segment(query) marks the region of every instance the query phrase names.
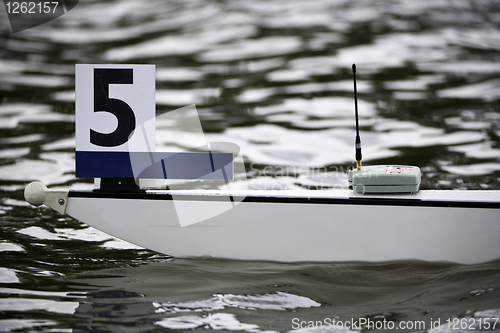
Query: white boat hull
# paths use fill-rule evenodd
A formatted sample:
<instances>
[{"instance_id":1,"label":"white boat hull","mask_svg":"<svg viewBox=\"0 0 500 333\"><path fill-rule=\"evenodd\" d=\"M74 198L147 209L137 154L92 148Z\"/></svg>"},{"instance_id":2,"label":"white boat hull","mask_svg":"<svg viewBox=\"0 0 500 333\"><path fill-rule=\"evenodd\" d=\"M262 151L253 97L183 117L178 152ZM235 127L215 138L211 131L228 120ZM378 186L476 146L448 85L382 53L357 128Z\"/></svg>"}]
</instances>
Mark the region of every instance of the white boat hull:
<instances>
[{"instance_id":1,"label":"white boat hull","mask_svg":"<svg viewBox=\"0 0 500 333\"><path fill-rule=\"evenodd\" d=\"M228 203L219 192L199 191L172 192L149 192L143 199L139 196L95 194L91 192L70 192L66 209L67 214L106 233L146 248L177 257L208 256L250 260L295 261L373 261L406 260L446 261L467 264L491 261L500 258L500 191L422 191L416 194L400 195L358 196L349 191L251 191L246 193L245 201L238 204L230 203L232 209L226 210ZM182 202L183 207L191 207L191 214L196 215L206 206L215 211L226 211L205 220L184 225L179 217L179 207L176 203Z\"/></svg>"}]
</instances>

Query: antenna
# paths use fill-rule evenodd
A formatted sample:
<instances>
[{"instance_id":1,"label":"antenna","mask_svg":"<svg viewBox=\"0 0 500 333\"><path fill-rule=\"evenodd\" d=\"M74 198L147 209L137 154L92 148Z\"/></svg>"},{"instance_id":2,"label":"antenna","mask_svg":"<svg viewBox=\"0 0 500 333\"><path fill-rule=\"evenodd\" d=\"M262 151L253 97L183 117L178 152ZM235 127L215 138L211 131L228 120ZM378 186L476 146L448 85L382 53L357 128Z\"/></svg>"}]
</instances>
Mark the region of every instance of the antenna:
<instances>
[{"instance_id":1,"label":"antenna","mask_svg":"<svg viewBox=\"0 0 500 333\"><path fill-rule=\"evenodd\" d=\"M356 73L356 65L353 63L352 68L354 87L355 110L356 130L355 146L356 170L350 168L348 172L348 178L349 188L354 190L356 194L373 193L409 193L418 192L421 181L421 172L419 168L415 166L395 165L385 165L365 166L362 171L362 165L361 142L359 132L359 122L357 96Z\"/></svg>"},{"instance_id":2,"label":"antenna","mask_svg":"<svg viewBox=\"0 0 500 333\"><path fill-rule=\"evenodd\" d=\"M356 166L358 171L361 171L362 160L361 147L361 142L359 132L358 108L357 97L356 73L356 65L354 64L353 63L352 68L354 87L355 111L356 131L355 145L356 151L355 157L356 159Z\"/></svg>"}]
</instances>

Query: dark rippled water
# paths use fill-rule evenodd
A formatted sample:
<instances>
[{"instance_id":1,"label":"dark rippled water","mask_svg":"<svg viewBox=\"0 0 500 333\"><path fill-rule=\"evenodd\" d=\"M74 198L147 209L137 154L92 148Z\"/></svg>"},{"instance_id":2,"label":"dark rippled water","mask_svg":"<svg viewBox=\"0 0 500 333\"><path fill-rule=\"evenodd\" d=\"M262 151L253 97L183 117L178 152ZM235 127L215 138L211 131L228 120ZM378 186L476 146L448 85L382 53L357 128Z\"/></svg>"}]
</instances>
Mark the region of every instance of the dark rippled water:
<instances>
[{"instance_id":1,"label":"dark rippled water","mask_svg":"<svg viewBox=\"0 0 500 333\"><path fill-rule=\"evenodd\" d=\"M479 332L479 322L500 317L500 261L468 266L440 263L410 262L370 263L291 263L245 262L206 258L176 259L130 245L45 208L33 208L23 201L23 189L30 181L39 180L49 186L88 188L91 181L74 178L74 64L79 63L143 63L156 65L157 111L161 112L196 103L207 138L238 143L246 159L247 175L251 188L317 188L340 183L319 181L322 175L344 170L354 159L351 63L357 63L363 147L365 163L400 163L419 165L424 172L422 188L500 190L500 3L496 1L339 1L310 0L180 1L83 1L63 16L42 26L12 34L3 5L0 11L0 331L117 332L205 330L321 332L317 324L324 323L323 331L341 331L327 326L333 321L367 320L410 325L423 320L427 326L398 331L429 331L437 319L442 326L432 332ZM450 330L445 324L448 318L460 318L475 327ZM301 329L312 321L317 329Z\"/></svg>"}]
</instances>

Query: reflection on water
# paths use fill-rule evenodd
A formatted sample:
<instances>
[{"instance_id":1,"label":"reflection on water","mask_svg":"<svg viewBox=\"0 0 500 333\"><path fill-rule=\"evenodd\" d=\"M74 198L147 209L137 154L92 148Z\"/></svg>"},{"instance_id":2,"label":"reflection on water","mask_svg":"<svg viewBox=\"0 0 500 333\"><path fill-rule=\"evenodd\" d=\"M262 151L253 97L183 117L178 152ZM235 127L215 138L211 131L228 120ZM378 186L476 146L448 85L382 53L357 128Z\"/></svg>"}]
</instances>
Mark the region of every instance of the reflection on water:
<instances>
[{"instance_id":1,"label":"reflection on water","mask_svg":"<svg viewBox=\"0 0 500 333\"><path fill-rule=\"evenodd\" d=\"M248 165L263 168L269 165L306 165L310 168L347 167L352 161L353 104L350 64L358 65L362 134L366 163L403 163L419 165L424 170L423 188L498 189L499 96L498 43L498 4L492 1L435 1L418 5L410 1L380 1L373 5L358 1L253 1L220 3L210 1L168 2L151 0L144 2L121 1L81 3L76 10L50 23L14 35L4 28L0 63L2 100L0 107L1 126L5 131L1 138L2 178L22 187L27 180L39 179L53 185L72 182L73 167L74 73L74 63L154 63L157 68L157 108L159 112L194 103L200 111L205 131L232 140L245 147ZM67 159L69 163L54 163L54 158L44 158L54 152L72 154L52 156L56 159ZM466 148L481 144L483 155ZM297 181L298 186L310 186Z\"/></svg>"},{"instance_id":2,"label":"reflection on water","mask_svg":"<svg viewBox=\"0 0 500 333\"><path fill-rule=\"evenodd\" d=\"M163 328L175 330L198 329L256 332L263 331L304 331L310 321L323 323L328 332L332 331L332 320L339 322L358 321L363 329L368 329L366 321L392 323L397 327L400 323L421 322L421 331L450 332L445 321L457 319L483 318L492 322L490 332L500 332L494 323L499 317L497 288L498 262L483 265L465 266L411 262L398 262L373 264L351 263L338 264L332 263L313 264L307 263L287 264L233 261L207 258L203 259L173 259L150 258L139 265L115 267L77 272L60 279L64 284L59 291L23 290L17 286L1 289L2 294L16 300L15 305L9 308L7 302L0 302L1 310L11 314L19 312L32 319L39 313L43 315L43 320L10 320L0 321L7 328L50 328L57 331L69 328L74 332L93 331L147 331ZM307 329L312 333L322 330ZM480 321L475 321L476 330ZM408 333L416 330L401 330ZM478 285L485 289L474 289ZM479 307L488 310L475 310Z\"/></svg>"},{"instance_id":3,"label":"reflection on water","mask_svg":"<svg viewBox=\"0 0 500 333\"><path fill-rule=\"evenodd\" d=\"M357 63L361 133L365 163L391 163L419 165L423 171L423 189L500 189L500 3L492 0L419 1L285 0L205 1L120 0L112 1L81 1L71 12L44 25L12 34L4 9L0 5L0 256L1 330L110 331L201 330L292 331L292 319L319 320L326 318L374 318L396 320L498 315L499 263L465 266L414 263L364 264L301 264L293 265L209 260L175 261L123 242L43 208L33 208L24 201L22 192L27 183L35 179L51 186L89 188L90 180L74 179L74 64L79 63L143 63L156 65L156 101L158 114L195 102L208 140L238 143L246 159L246 173L251 189L329 188L346 186L345 171L354 159L354 130L351 64ZM183 142L171 141L167 129L158 128L158 142L166 147L183 147ZM445 326L432 332L448 332ZM190 187L205 186L194 181Z\"/></svg>"}]
</instances>

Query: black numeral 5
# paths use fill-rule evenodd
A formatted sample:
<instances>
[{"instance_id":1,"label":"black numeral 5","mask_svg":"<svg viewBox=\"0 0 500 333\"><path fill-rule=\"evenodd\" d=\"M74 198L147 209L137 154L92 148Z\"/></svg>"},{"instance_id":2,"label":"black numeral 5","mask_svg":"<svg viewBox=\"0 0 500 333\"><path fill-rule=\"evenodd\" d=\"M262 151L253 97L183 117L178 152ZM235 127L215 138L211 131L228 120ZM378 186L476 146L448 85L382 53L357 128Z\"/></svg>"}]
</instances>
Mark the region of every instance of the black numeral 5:
<instances>
[{"instance_id":1,"label":"black numeral 5","mask_svg":"<svg viewBox=\"0 0 500 333\"><path fill-rule=\"evenodd\" d=\"M94 112L108 112L114 115L118 121L118 127L111 133L101 133L90 129L90 142L95 145L105 147L113 147L121 145L128 141L130 135L136 126L136 120L133 109L127 103L122 100L113 98L109 98L109 84L133 84L133 69L114 69L94 68Z\"/></svg>"}]
</instances>

